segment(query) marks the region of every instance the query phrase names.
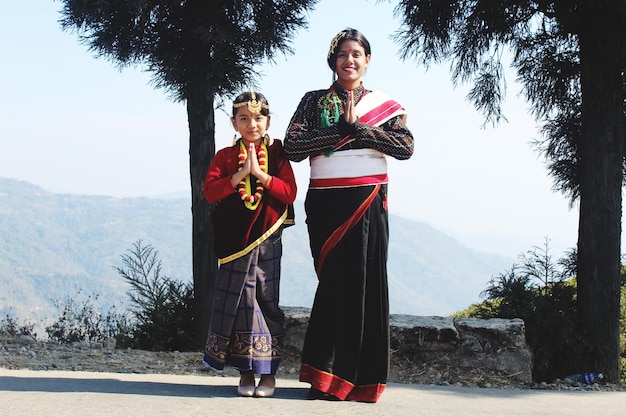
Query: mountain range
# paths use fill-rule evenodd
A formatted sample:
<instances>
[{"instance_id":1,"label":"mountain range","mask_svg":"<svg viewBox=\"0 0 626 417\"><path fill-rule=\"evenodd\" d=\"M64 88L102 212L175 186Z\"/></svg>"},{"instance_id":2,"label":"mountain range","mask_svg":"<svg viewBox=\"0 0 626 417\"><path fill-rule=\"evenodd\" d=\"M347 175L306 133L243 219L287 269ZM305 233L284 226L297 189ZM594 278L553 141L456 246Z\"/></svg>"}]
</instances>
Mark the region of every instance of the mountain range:
<instances>
[{"instance_id":1,"label":"mountain range","mask_svg":"<svg viewBox=\"0 0 626 417\"><path fill-rule=\"evenodd\" d=\"M60 194L49 192L36 185L14 179L0 178L0 313L27 319L55 318L57 302L70 296L78 301L93 295L105 310L114 305L128 305L128 285L115 271L114 266L123 266L121 256L128 253L139 240L157 250L162 264L162 275L181 281L192 281L191 210L189 198L119 198L108 196ZM389 275L390 307L392 313L419 315L449 315L481 300L480 295L492 277L510 268L514 260L499 255L484 253L465 247L448 235L422 222L413 221L390 214ZM295 201L296 225L285 230L281 285L281 305L311 307L316 285L316 280L309 249L302 201Z\"/></svg>"}]
</instances>

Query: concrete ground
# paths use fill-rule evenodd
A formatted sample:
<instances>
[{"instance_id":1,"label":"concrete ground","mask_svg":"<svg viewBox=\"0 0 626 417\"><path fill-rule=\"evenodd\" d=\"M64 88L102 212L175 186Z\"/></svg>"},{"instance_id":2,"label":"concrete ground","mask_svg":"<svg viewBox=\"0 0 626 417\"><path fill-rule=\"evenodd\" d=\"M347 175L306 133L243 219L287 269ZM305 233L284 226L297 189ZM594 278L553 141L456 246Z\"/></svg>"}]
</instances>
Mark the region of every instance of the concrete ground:
<instances>
[{"instance_id":1,"label":"concrete ground","mask_svg":"<svg viewBox=\"0 0 626 417\"><path fill-rule=\"evenodd\" d=\"M107 373L56 371L11 370L0 368L0 415L9 417L116 416L148 417L167 416L273 416L320 416L365 417L373 416L492 417L511 416L544 417L583 416L587 415L609 417L626 415L626 392L508 390L397 384L389 384L378 403L374 404L312 400L307 400L308 385L295 380L279 379L274 398L243 398L235 395L238 378L217 376Z\"/></svg>"}]
</instances>

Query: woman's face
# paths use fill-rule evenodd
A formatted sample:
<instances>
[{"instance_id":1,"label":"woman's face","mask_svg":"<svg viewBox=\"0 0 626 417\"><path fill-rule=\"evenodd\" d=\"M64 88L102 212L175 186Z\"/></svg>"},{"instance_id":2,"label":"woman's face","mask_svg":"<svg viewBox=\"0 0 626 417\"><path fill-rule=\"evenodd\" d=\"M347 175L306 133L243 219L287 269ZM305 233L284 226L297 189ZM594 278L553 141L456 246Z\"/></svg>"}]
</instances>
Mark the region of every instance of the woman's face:
<instances>
[{"instance_id":1,"label":"woman's face","mask_svg":"<svg viewBox=\"0 0 626 417\"><path fill-rule=\"evenodd\" d=\"M349 90L356 88L360 83L361 78L367 67L370 59L370 55L366 55L364 48L356 41L352 40L345 40L340 46L336 56L336 70L338 81L344 89Z\"/></svg>"}]
</instances>

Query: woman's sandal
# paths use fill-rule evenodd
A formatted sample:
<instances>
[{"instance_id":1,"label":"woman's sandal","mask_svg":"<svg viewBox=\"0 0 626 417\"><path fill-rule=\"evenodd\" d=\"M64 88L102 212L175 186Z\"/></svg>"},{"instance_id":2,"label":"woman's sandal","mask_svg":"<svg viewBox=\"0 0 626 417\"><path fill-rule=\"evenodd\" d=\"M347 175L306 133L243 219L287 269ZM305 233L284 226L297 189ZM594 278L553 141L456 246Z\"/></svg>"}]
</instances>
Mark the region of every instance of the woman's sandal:
<instances>
[{"instance_id":1,"label":"woman's sandal","mask_svg":"<svg viewBox=\"0 0 626 417\"><path fill-rule=\"evenodd\" d=\"M310 388L308 393L308 397L306 397L310 400L318 400L335 401L339 401L339 398L336 397L331 394L323 392L314 388Z\"/></svg>"}]
</instances>

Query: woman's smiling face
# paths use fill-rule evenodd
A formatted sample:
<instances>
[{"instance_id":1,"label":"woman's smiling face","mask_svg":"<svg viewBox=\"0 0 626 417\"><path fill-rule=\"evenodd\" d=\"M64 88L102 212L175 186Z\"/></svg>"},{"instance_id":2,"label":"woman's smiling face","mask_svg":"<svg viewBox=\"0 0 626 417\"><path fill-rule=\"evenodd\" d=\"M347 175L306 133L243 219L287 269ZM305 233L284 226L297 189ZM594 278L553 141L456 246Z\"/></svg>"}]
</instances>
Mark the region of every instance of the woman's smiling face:
<instances>
[{"instance_id":1,"label":"woman's smiling face","mask_svg":"<svg viewBox=\"0 0 626 417\"><path fill-rule=\"evenodd\" d=\"M345 40L340 46L336 56L336 70L338 81L347 91L355 88L360 84L360 81L369 63L370 55L366 55L364 48L357 41L351 40Z\"/></svg>"}]
</instances>

